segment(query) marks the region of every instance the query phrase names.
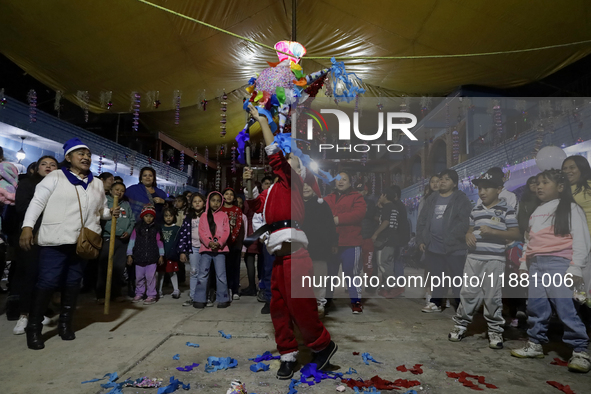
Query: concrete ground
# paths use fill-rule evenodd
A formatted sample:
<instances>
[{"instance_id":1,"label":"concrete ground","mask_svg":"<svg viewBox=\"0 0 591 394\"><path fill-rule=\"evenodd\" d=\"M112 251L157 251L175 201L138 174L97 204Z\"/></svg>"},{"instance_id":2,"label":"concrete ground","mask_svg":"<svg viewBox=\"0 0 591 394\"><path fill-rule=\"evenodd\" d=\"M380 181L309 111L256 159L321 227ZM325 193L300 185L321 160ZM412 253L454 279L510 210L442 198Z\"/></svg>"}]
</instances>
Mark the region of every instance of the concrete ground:
<instances>
[{"instance_id":1,"label":"concrete ground","mask_svg":"<svg viewBox=\"0 0 591 394\"><path fill-rule=\"evenodd\" d=\"M177 300L167 296L154 305L148 306L128 302L113 304L110 315L106 316L90 295L82 295L75 320L77 340L66 342L57 337L55 326L45 328L46 348L41 351L27 350L25 337L11 334L15 323L0 315L0 391L9 394L41 393L76 394L109 392L99 386L101 382L81 384L82 381L98 378L116 371L121 379L147 376L168 381L171 375L192 386L188 392L224 394L234 378L244 382L249 394L288 393L289 381L279 381L274 377L279 363L272 360L270 371L254 373L248 368L254 363L247 360L268 350L276 354L273 329L269 315L260 315L261 304L253 297L243 297L227 309L182 307L188 292L184 286L182 298ZM547 354L544 359L523 360L510 357L509 349L520 347L526 338L522 331L510 328L506 332L505 350L493 350L488 348L482 315L478 316L466 339L459 343L448 342L447 335L452 326L451 309L435 314L421 313L423 299L407 298L388 299L374 298L366 299L364 314L352 315L346 299L335 299L336 308L323 321L340 348L333 358L334 372L346 372L352 367L359 373L349 376L366 380L376 375L388 380L405 379L421 381L421 385L413 388L419 393L440 394L473 392L455 379L447 377L446 371L486 376L486 382L497 386L496 393L560 393L548 384L548 380L568 385L578 394L591 392L591 374L577 374L568 372L566 367L549 364L556 357L569 358L570 350L560 342L561 327L552 327L552 344L546 347ZM206 374L204 368L208 356L236 358L238 367ZM296 388L301 393L336 393L337 380L325 380L314 386L301 385ZM402 363L410 368L415 364L423 364L424 373L417 375L395 370ZM364 365L361 356L352 352L369 353L382 364ZM124 388L124 394L156 393L156 389ZM199 362L200 366L190 372L179 372L174 368ZM309 351L302 347L299 360L307 364L311 358ZM219 330L232 335L231 339L222 339ZM187 347L186 342L199 343L199 348ZM3 311L6 295L1 294L0 302ZM179 354L179 360L173 360L174 354Z\"/></svg>"}]
</instances>

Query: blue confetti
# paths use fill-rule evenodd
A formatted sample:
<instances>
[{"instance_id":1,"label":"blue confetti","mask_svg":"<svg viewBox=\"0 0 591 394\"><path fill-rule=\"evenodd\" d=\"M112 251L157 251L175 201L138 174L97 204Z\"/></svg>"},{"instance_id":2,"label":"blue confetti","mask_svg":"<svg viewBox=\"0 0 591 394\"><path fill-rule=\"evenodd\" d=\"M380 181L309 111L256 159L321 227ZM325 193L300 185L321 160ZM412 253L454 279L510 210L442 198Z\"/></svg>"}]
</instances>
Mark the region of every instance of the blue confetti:
<instances>
[{"instance_id":1,"label":"blue confetti","mask_svg":"<svg viewBox=\"0 0 591 394\"><path fill-rule=\"evenodd\" d=\"M367 353L363 353L362 356L363 360L366 365L369 365L369 361L371 361L375 363L380 363L381 365L381 362L376 361L370 354L366 352Z\"/></svg>"},{"instance_id":2,"label":"blue confetti","mask_svg":"<svg viewBox=\"0 0 591 394\"><path fill-rule=\"evenodd\" d=\"M199 346L199 344L188 342L187 341L186 346L198 348Z\"/></svg>"},{"instance_id":3,"label":"blue confetti","mask_svg":"<svg viewBox=\"0 0 591 394\"><path fill-rule=\"evenodd\" d=\"M228 334L225 334L224 331L221 330L217 331L220 333L223 338L230 339L232 338L232 335Z\"/></svg>"},{"instance_id":4,"label":"blue confetti","mask_svg":"<svg viewBox=\"0 0 591 394\"><path fill-rule=\"evenodd\" d=\"M270 366L270 365L262 363L263 362L259 362L250 366L250 370L253 372L265 371L269 370Z\"/></svg>"},{"instance_id":5,"label":"blue confetti","mask_svg":"<svg viewBox=\"0 0 591 394\"><path fill-rule=\"evenodd\" d=\"M176 369L179 371L186 372L191 371L195 368L199 366L199 364L195 363L191 364L193 365L188 365L184 367L177 367Z\"/></svg>"},{"instance_id":6,"label":"blue confetti","mask_svg":"<svg viewBox=\"0 0 591 394\"><path fill-rule=\"evenodd\" d=\"M179 354L177 354L173 356L173 360L179 360L180 359Z\"/></svg>"},{"instance_id":7,"label":"blue confetti","mask_svg":"<svg viewBox=\"0 0 591 394\"><path fill-rule=\"evenodd\" d=\"M266 361L270 361L276 359L280 359L280 356L272 356L271 352L269 351L267 351L262 354L264 355L258 355L254 358L251 358L248 360L256 362Z\"/></svg>"},{"instance_id":8,"label":"blue confetti","mask_svg":"<svg viewBox=\"0 0 591 394\"><path fill-rule=\"evenodd\" d=\"M210 373L220 370L226 370L229 368L233 368L237 366L237 360L233 359L230 357L208 357L206 366L205 367L205 372Z\"/></svg>"},{"instance_id":9,"label":"blue confetti","mask_svg":"<svg viewBox=\"0 0 591 394\"><path fill-rule=\"evenodd\" d=\"M174 392L179 388L179 384L184 390L189 390L190 388L190 384L185 384L177 379L175 379L173 375L170 378L170 384L164 387L159 388L157 392L157 394L169 394Z\"/></svg>"}]
</instances>

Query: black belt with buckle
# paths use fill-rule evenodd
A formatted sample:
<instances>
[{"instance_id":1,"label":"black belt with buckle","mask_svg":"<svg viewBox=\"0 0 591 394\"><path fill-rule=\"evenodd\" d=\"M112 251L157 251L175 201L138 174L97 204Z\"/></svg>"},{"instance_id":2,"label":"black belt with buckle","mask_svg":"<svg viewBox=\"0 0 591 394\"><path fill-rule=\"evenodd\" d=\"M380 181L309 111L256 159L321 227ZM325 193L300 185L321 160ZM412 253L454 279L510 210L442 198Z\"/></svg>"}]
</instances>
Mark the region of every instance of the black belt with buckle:
<instances>
[{"instance_id":1,"label":"black belt with buckle","mask_svg":"<svg viewBox=\"0 0 591 394\"><path fill-rule=\"evenodd\" d=\"M258 240L260 236L266 232L270 232L270 233L274 232L283 228L291 228L300 229L299 223L297 221L289 220L284 220L282 221L278 221L271 224L267 224L261 227L256 231L249 236L244 239L243 244L244 246L248 247L252 244L257 240Z\"/></svg>"}]
</instances>

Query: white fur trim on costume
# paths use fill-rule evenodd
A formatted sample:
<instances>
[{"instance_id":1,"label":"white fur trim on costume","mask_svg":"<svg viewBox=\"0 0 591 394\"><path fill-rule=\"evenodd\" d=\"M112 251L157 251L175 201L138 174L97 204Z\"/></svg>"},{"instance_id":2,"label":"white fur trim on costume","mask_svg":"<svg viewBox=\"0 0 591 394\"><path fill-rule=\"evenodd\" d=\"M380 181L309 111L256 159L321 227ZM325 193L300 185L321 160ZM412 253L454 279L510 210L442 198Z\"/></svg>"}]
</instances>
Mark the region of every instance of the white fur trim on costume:
<instances>
[{"instance_id":1,"label":"white fur trim on costume","mask_svg":"<svg viewBox=\"0 0 591 394\"><path fill-rule=\"evenodd\" d=\"M280 360L283 362L296 362L297 360L298 351L294 351L294 352L283 354L281 355Z\"/></svg>"},{"instance_id":2,"label":"white fur trim on costume","mask_svg":"<svg viewBox=\"0 0 591 394\"><path fill-rule=\"evenodd\" d=\"M84 149L89 149L87 145L81 144L83 145L77 145L70 148L65 152L64 156L73 151L77 149L86 148Z\"/></svg>"},{"instance_id":3,"label":"white fur trim on costume","mask_svg":"<svg viewBox=\"0 0 591 394\"><path fill-rule=\"evenodd\" d=\"M293 228L284 228L271 233L267 242L267 249L270 254L272 254L280 250L283 242L298 243L302 244L305 249L308 245L308 240L304 232L300 230Z\"/></svg>"},{"instance_id":4,"label":"white fur trim on costume","mask_svg":"<svg viewBox=\"0 0 591 394\"><path fill-rule=\"evenodd\" d=\"M317 201L320 205L321 204L324 202L323 198L318 198Z\"/></svg>"},{"instance_id":5,"label":"white fur trim on costume","mask_svg":"<svg viewBox=\"0 0 591 394\"><path fill-rule=\"evenodd\" d=\"M305 183L306 174L307 170L305 166L301 165L301 161L300 164L300 175L302 179Z\"/></svg>"},{"instance_id":6,"label":"white fur trim on costume","mask_svg":"<svg viewBox=\"0 0 591 394\"><path fill-rule=\"evenodd\" d=\"M278 145L279 144L274 143L265 147L265 150L268 156L269 156L278 152L281 151L281 150Z\"/></svg>"},{"instance_id":7,"label":"white fur trim on costume","mask_svg":"<svg viewBox=\"0 0 591 394\"><path fill-rule=\"evenodd\" d=\"M258 186L257 188L256 186L252 188L252 200L257 199L260 194L258 190Z\"/></svg>"}]
</instances>

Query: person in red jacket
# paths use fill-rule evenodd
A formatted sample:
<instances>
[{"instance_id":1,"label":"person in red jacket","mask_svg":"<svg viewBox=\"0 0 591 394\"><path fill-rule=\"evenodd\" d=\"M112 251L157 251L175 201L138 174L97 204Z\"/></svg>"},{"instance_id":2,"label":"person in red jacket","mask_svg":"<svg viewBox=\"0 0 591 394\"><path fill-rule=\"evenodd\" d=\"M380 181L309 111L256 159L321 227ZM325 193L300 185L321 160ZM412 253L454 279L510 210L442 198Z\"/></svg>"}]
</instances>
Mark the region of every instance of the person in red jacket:
<instances>
[{"instance_id":1,"label":"person in red jacket","mask_svg":"<svg viewBox=\"0 0 591 394\"><path fill-rule=\"evenodd\" d=\"M324 199L328 204L332 211L339 238L337 259L328 265L328 276L337 276L341 262L344 275L351 278L351 285L347 283L353 315L364 312L361 303L362 287L354 286L353 278L361 275L361 247L363 240L361 233L361 225L366 213L366 204L362 195L352 188L350 175L345 172L340 172L340 178L336 182L336 191L328 195ZM327 288L327 299L332 298L332 291Z\"/></svg>"},{"instance_id":2,"label":"person in red jacket","mask_svg":"<svg viewBox=\"0 0 591 394\"><path fill-rule=\"evenodd\" d=\"M319 370L325 369L338 347L318 317L316 300L312 288L294 286L303 275L313 276L313 265L306 247L308 243L306 235L299 227L304 218L303 185L299 159L291 154L287 159L275 141L266 117L259 114L257 110L250 103L249 110L253 118L260 123L266 146L265 150L278 181L259 195L255 188L254 198L248 201L249 205L256 213L263 213L266 224L258 231L269 231L270 235L266 246L270 254L275 254L271 280L271 289L272 295L270 305L271 316L275 331L275 338L281 358L281 364L277 374L278 379L290 379L293 375L297 362L298 344L294 334L294 324L298 326L305 344L315 353L313 362ZM252 179L252 170L245 167L244 180ZM292 291L297 292L298 298L292 298ZM253 236L258 237L257 231Z\"/></svg>"},{"instance_id":3,"label":"person in red jacket","mask_svg":"<svg viewBox=\"0 0 591 394\"><path fill-rule=\"evenodd\" d=\"M229 187L223 190L222 194L224 198L221 212L227 213L230 227L230 236L227 243L229 249L229 253L226 257L226 270L228 289L230 290L232 300L240 300L240 263L241 257L242 241L239 237L242 227L242 211L237 205L235 191Z\"/></svg>"}]
</instances>

